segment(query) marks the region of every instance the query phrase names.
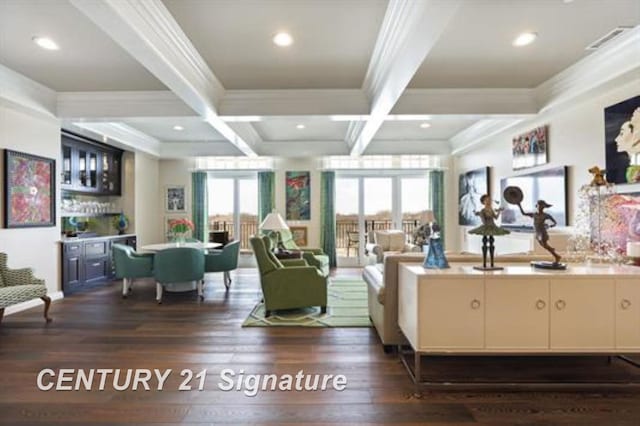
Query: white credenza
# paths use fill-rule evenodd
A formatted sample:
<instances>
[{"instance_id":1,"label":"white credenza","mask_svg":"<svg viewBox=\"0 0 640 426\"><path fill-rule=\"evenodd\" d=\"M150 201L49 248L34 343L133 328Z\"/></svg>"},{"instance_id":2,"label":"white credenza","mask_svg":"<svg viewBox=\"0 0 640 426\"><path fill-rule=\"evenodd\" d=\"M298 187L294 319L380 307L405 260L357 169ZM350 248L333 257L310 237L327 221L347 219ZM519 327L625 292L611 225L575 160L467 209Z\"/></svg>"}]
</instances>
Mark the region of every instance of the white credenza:
<instances>
[{"instance_id":1,"label":"white credenza","mask_svg":"<svg viewBox=\"0 0 640 426\"><path fill-rule=\"evenodd\" d=\"M416 354L416 376L419 377L419 357L423 354L586 354L640 354L640 268L629 266L570 266L566 271L549 271L537 270L529 266L506 266L504 270L486 272L475 270L471 264L453 264L450 269L430 270L414 263L401 263L399 272L398 295L398 323Z\"/></svg>"}]
</instances>

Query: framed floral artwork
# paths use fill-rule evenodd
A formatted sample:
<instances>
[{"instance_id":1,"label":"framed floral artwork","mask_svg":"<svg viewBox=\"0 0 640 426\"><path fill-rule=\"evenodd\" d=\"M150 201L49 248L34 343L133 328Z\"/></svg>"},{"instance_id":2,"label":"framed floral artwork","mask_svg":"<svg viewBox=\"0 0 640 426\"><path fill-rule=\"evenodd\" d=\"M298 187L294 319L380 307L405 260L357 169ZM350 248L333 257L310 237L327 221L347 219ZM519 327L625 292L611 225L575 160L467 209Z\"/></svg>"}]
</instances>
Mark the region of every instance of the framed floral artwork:
<instances>
[{"instance_id":1,"label":"framed floral artwork","mask_svg":"<svg viewBox=\"0 0 640 426\"><path fill-rule=\"evenodd\" d=\"M5 184L4 191L5 196L4 205L4 224L6 228L43 227L51 227L56 225L55 206L55 160L34 155L10 150L4 150L4 180Z\"/></svg>"}]
</instances>

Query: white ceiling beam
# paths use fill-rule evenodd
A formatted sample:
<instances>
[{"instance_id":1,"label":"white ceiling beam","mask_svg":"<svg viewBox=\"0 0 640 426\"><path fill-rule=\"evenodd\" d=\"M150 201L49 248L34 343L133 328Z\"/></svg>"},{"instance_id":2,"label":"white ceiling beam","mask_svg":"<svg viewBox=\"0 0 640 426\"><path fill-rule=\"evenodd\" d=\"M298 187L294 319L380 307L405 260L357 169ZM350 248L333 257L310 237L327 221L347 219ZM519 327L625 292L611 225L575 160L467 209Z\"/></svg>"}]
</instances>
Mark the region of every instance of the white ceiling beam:
<instances>
[{"instance_id":1,"label":"white ceiling beam","mask_svg":"<svg viewBox=\"0 0 640 426\"><path fill-rule=\"evenodd\" d=\"M364 90L371 102L370 117L361 132L351 150L351 155L361 155L365 150L382 124L385 117L392 109L429 52L442 34L461 2L460 0L439 1L435 0L390 0L373 52L363 86Z\"/></svg>"},{"instance_id":2,"label":"white ceiling beam","mask_svg":"<svg viewBox=\"0 0 640 426\"><path fill-rule=\"evenodd\" d=\"M110 92L103 91L99 92L59 92L57 99L57 112L59 117L63 119L109 119L113 121L118 118L143 117L181 117L196 116L196 113L171 91L116 91Z\"/></svg>"},{"instance_id":3,"label":"white ceiling beam","mask_svg":"<svg viewBox=\"0 0 640 426\"><path fill-rule=\"evenodd\" d=\"M629 81L640 78L640 25L608 43L593 53L564 70L535 88L535 95L540 113L565 105L601 86L620 77L626 77Z\"/></svg>"},{"instance_id":4,"label":"white ceiling beam","mask_svg":"<svg viewBox=\"0 0 640 426\"><path fill-rule=\"evenodd\" d=\"M503 118L491 118L480 120L452 137L449 141L451 146L451 154L456 155L477 146L493 136L507 130L521 122L527 118L533 117L533 115L528 116Z\"/></svg>"},{"instance_id":5,"label":"white ceiling beam","mask_svg":"<svg viewBox=\"0 0 640 426\"><path fill-rule=\"evenodd\" d=\"M124 149L129 149L135 151L141 151L156 156L160 156L161 151L160 149L161 145L160 141L123 123L115 122L75 122L73 125L91 132L100 136L103 141L109 140L110 144L117 146Z\"/></svg>"},{"instance_id":6,"label":"white ceiling beam","mask_svg":"<svg viewBox=\"0 0 640 426\"><path fill-rule=\"evenodd\" d=\"M160 0L105 0L101 1L89 0L71 0L72 4L77 8L153 74L190 107L244 154L250 156L256 155L252 148L223 121L218 118L217 105L224 95L224 88L207 65L165 6Z\"/></svg>"},{"instance_id":7,"label":"white ceiling beam","mask_svg":"<svg viewBox=\"0 0 640 426\"><path fill-rule=\"evenodd\" d=\"M51 119L56 117L56 93L55 91L20 74L0 64L0 98L10 104L18 106L38 115Z\"/></svg>"}]
</instances>

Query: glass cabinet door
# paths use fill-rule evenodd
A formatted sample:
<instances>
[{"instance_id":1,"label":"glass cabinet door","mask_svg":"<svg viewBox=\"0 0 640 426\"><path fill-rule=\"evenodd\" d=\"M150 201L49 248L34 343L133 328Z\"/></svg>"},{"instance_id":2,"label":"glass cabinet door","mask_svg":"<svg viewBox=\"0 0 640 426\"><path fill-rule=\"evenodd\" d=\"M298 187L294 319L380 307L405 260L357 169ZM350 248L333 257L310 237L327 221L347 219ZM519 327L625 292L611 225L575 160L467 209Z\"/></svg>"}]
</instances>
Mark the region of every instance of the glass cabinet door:
<instances>
[{"instance_id":1,"label":"glass cabinet door","mask_svg":"<svg viewBox=\"0 0 640 426\"><path fill-rule=\"evenodd\" d=\"M78 154L79 165L78 168L79 185L82 189L88 186L87 162L87 152L81 149Z\"/></svg>"},{"instance_id":2,"label":"glass cabinet door","mask_svg":"<svg viewBox=\"0 0 640 426\"><path fill-rule=\"evenodd\" d=\"M66 185L71 186L72 184L72 176L71 172L72 168L72 157L71 153L72 153L71 147L67 146L63 146L62 152L63 160L62 183L62 185Z\"/></svg>"}]
</instances>

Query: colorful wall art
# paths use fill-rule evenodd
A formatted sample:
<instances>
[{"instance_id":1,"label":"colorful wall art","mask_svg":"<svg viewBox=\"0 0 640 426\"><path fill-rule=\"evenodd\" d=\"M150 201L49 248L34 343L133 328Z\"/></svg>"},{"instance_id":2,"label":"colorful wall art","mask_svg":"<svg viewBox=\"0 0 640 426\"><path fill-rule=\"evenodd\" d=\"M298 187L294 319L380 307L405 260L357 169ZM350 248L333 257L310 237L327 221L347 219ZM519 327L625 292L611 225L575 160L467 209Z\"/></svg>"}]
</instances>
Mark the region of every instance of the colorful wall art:
<instances>
[{"instance_id":1,"label":"colorful wall art","mask_svg":"<svg viewBox=\"0 0 640 426\"><path fill-rule=\"evenodd\" d=\"M548 163L548 130L547 126L541 126L513 138L512 141L512 166L514 170L532 167L542 165Z\"/></svg>"},{"instance_id":2,"label":"colorful wall art","mask_svg":"<svg viewBox=\"0 0 640 426\"><path fill-rule=\"evenodd\" d=\"M640 183L640 95L621 102L604 109L605 131L606 175L608 181L612 183Z\"/></svg>"},{"instance_id":3,"label":"colorful wall art","mask_svg":"<svg viewBox=\"0 0 640 426\"><path fill-rule=\"evenodd\" d=\"M595 196L591 200L591 232L592 240L596 243L599 234L601 244L611 246L620 253L624 253L626 249L626 243L640 241L640 192L618 194L617 193L603 197L599 204Z\"/></svg>"},{"instance_id":4,"label":"colorful wall art","mask_svg":"<svg viewBox=\"0 0 640 426\"><path fill-rule=\"evenodd\" d=\"M286 220L311 220L310 207L310 172L306 171L302 172L292 171L288 171L286 174Z\"/></svg>"},{"instance_id":5,"label":"colorful wall art","mask_svg":"<svg viewBox=\"0 0 640 426\"><path fill-rule=\"evenodd\" d=\"M6 228L35 227L46 227L55 226L56 222L55 213L55 160L24 153L9 150L5 150L4 160L5 180L5 204L4 220Z\"/></svg>"}]
</instances>

